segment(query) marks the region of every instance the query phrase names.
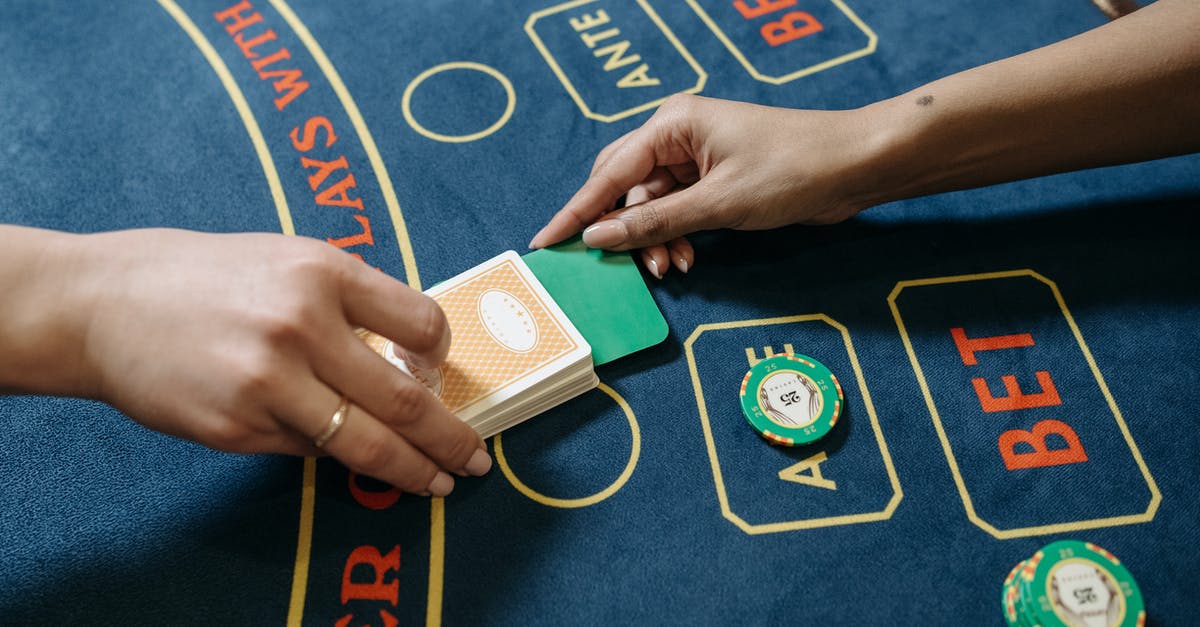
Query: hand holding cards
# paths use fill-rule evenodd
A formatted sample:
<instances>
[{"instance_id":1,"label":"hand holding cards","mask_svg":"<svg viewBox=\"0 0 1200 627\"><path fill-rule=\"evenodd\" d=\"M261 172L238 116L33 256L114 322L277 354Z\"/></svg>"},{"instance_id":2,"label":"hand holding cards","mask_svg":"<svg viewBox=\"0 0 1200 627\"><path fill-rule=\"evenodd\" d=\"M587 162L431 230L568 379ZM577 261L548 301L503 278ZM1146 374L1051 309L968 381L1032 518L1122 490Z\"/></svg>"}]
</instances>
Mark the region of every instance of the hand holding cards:
<instances>
[{"instance_id":1,"label":"hand holding cards","mask_svg":"<svg viewBox=\"0 0 1200 627\"><path fill-rule=\"evenodd\" d=\"M595 387L599 383L593 369L591 347L515 252L508 251L426 291L444 310L451 329L452 345L446 362L433 370L411 369L395 351L391 341L366 331L363 339L384 358L422 382L449 409L486 438Z\"/></svg>"}]
</instances>

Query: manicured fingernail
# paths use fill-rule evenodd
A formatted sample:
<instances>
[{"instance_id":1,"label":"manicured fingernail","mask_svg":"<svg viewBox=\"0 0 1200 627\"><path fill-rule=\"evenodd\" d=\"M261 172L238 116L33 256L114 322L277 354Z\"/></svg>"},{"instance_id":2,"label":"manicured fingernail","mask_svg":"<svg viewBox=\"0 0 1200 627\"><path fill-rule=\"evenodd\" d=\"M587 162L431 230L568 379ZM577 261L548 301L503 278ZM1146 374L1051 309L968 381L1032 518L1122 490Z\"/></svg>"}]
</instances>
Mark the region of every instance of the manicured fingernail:
<instances>
[{"instance_id":1,"label":"manicured fingernail","mask_svg":"<svg viewBox=\"0 0 1200 627\"><path fill-rule=\"evenodd\" d=\"M686 274L689 269L689 265L687 261L684 257L679 257L677 261L676 265L680 271Z\"/></svg>"},{"instance_id":2,"label":"manicured fingernail","mask_svg":"<svg viewBox=\"0 0 1200 627\"><path fill-rule=\"evenodd\" d=\"M471 457L465 466L466 472L473 476L483 476L489 471L492 466L492 459L485 450L476 450Z\"/></svg>"},{"instance_id":3,"label":"manicured fingernail","mask_svg":"<svg viewBox=\"0 0 1200 627\"><path fill-rule=\"evenodd\" d=\"M545 229L543 228L529 241L528 247L532 249L540 248L538 243Z\"/></svg>"},{"instance_id":4,"label":"manicured fingernail","mask_svg":"<svg viewBox=\"0 0 1200 627\"><path fill-rule=\"evenodd\" d=\"M451 493L454 487L454 480L450 475L445 472L440 471L430 483L427 488L428 492L433 496L439 497L443 497Z\"/></svg>"},{"instance_id":5,"label":"manicured fingernail","mask_svg":"<svg viewBox=\"0 0 1200 627\"><path fill-rule=\"evenodd\" d=\"M651 256L647 256L646 261L646 266L653 276L654 276L658 279L662 279L662 275L658 267L656 260Z\"/></svg>"},{"instance_id":6,"label":"manicured fingernail","mask_svg":"<svg viewBox=\"0 0 1200 627\"><path fill-rule=\"evenodd\" d=\"M586 245L593 248L608 248L622 244L627 240L628 234L625 225L622 221L614 219L600 222L588 227L583 233L583 240Z\"/></svg>"}]
</instances>

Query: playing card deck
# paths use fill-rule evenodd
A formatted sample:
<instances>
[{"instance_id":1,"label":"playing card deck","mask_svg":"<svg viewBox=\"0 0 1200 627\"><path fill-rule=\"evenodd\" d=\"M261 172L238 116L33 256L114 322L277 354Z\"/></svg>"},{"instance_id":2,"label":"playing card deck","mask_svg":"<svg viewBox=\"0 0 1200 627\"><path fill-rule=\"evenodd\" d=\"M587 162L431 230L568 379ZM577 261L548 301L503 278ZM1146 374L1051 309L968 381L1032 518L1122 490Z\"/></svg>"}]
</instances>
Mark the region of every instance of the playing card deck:
<instances>
[{"instance_id":1,"label":"playing card deck","mask_svg":"<svg viewBox=\"0 0 1200 627\"><path fill-rule=\"evenodd\" d=\"M390 341L372 333L365 333L364 341L389 361L427 386L442 403L486 438L595 387L599 382L593 368L591 347L515 251L508 251L426 291L443 309L450 325L452 340L448 358L442 365L432 370L411 369Z\"/></svg>"}]
</instances>

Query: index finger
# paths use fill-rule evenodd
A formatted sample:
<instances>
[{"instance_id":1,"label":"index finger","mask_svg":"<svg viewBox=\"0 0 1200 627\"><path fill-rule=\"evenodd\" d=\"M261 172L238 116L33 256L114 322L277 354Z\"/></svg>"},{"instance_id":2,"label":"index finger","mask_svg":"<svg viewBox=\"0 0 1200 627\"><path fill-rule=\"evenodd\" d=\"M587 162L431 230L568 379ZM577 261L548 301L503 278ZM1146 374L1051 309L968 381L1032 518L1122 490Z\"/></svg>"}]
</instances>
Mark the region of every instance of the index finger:
<instances>
[{"instance_id":1,"label":"index finger","mask_svg":"<svg viewBox=\"0 0 1200 627\"><path fill-rule=\"evenodd\" d=\"M630 134L602 163L598 162L590 177L566 204L555 214L544 228L530 242L531 248L540 248L557 243L577 233L613 206L615 202L629 190L646 178L657 164L657 152L654 142L655 134L643 126Z\"/></svg>"},{"instance_id":2,"label":"index finger","mask_svg":"<svg viewBox=\"0 0 1200 627\"><path fill-rule=\"evenodd\" d=\"M436 302L431 298L380 271L346 255L349 266L342 287L342 301L346 317L351 323L373 331L396 342L418 367L432 367L441 363L448 353L451 339L449 326L444 314Z\"/></svg>"}]
</instances>

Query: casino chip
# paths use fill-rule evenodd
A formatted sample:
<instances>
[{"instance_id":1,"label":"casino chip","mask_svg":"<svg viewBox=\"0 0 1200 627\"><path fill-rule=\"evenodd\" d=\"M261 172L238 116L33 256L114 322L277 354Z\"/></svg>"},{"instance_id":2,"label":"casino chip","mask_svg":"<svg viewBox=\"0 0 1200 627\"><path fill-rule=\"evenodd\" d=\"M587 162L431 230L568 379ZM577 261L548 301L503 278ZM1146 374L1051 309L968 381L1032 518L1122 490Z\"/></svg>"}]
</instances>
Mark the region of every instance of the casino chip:
<instances>
[{"instance_id":1,"label":"casino chip","mask_svg":"<svg viewBox=\"0 0 1200 627\"><path fill-rule=\"evenodd\" d=\"M773 356L759 361L746 373L740 388L740 397L744 415L757 432L771 443L784 446L798 446L815 442L830 432L838 421L844 399L840 384L830 370L815 359L802 355L785 354Z\"/></svg>"},{"instance_id":2,"label":"casino chip","mask_svg":"<svg viewBox=\"0 0 1200 627\"><path fill-rule=\"evenodd\" d=\"M1001 592L1001 607L1006 624L1010 627L1076 627L1144 627L1146 619L1144 602L1136 581L1115 556L1094 544L1064 539L1045 546L1032 557L1017 564L1003 581Z\"/></svg>"}]
</instances>

